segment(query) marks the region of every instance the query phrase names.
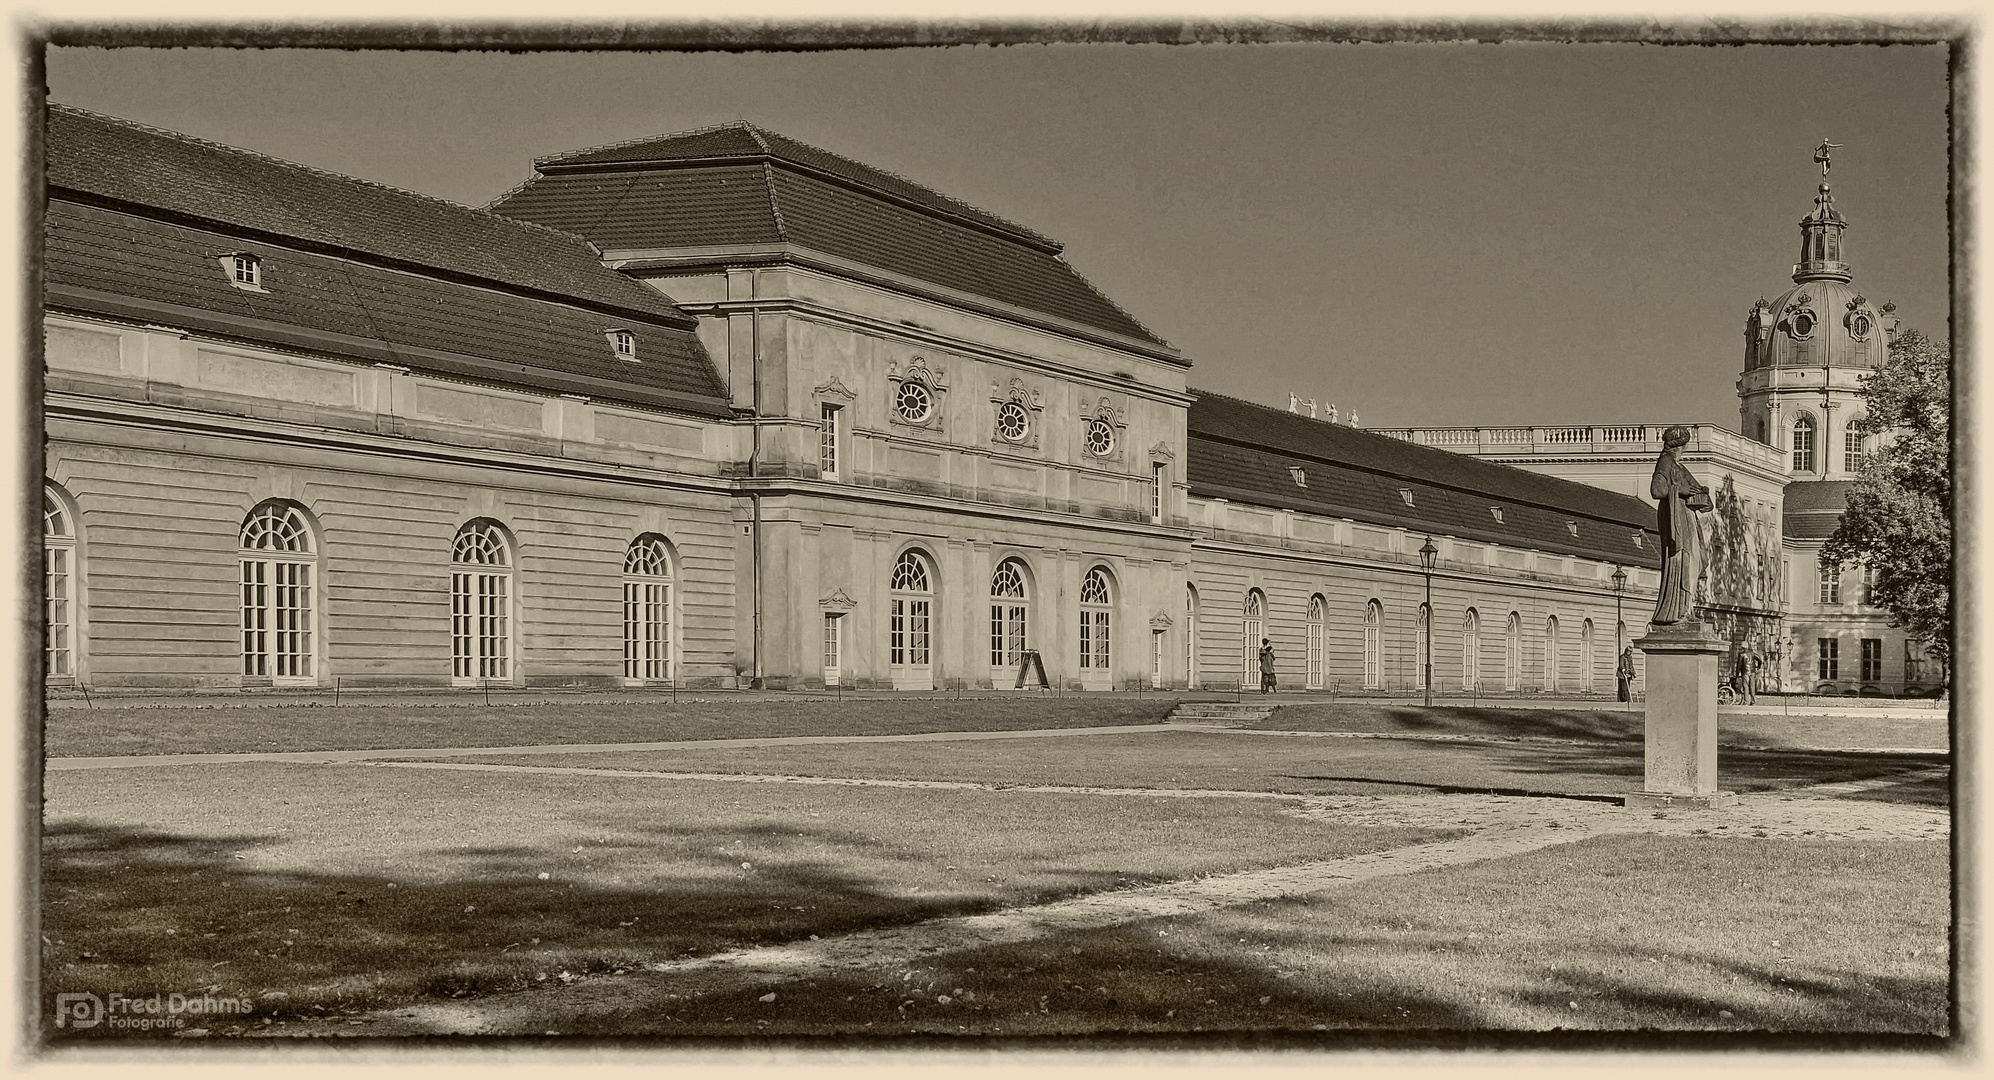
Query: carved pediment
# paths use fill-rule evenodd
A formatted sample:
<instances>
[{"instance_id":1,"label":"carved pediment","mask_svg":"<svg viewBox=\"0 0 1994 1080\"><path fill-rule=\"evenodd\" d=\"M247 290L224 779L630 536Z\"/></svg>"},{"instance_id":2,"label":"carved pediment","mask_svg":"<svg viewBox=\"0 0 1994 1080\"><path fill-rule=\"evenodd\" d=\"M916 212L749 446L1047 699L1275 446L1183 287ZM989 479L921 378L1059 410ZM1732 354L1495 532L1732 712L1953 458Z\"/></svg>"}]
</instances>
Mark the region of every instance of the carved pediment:
<instances>
[{"instance_id":1,"label":"carved pediment","mask_svg":"<svg viewBox=\"0 0 1994 1080\"><path fill-rule=\"evenodd\" d=\"M1169 444L1164 441L1160 441L1149 448L1149 454L1153 459L1174 460L1174 452Z\"/></svg>"},{"instance_id":2,"label":"carved pediment","mask_svg":"<svg viewBox=\"0 0 1994 1080\"><path fill-rule=\"evenodd\" d=\"M1156 631L1167 630L1174 624L1172 618L1166 613L1159 611L1150 618L1149 623L1150 628Z\"/></svg>"},{"instance_id":3,"label":"carved pediment","mask_svg":"<svg viewBox=\"0 0 1994 1080\"><path fill-rule=\"evenodd\" d=\"M837 398L849 402L855 400L856 395L842 383L838 377L833 375L827 382L814 388L813 393L819 397Z\"/></svg>"},{"instance_id":4,"label":"carved pediment","mask_svg":"<svg viewBox=\"0 0 1994 1080\"><path fill-rule=\"evenodd\" d=\"M857 605L855 601L844 588L839 587L820 600L820 606L828 611L847 612L855 609Z\"/></svg>"}]
</instances>

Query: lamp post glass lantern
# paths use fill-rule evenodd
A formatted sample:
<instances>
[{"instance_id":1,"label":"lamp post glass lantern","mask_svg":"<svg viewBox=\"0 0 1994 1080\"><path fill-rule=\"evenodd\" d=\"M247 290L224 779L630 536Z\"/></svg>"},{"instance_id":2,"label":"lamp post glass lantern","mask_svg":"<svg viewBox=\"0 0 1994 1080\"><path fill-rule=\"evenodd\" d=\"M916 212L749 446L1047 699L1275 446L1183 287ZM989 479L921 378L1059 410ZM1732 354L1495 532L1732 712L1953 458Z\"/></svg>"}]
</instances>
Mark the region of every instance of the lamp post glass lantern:
<instances>
[{"instance_id":1,"label":"lamp post glass lantern","mask_svg":"<svg viewBox=\"0 0 1994 1080\"><path fill-rule=\"evenodd\" d=\"M1437 547L1429 535L1418 552L1425 579L1426 602L1424 610L1423 629L1425 646L1423 678L1424 704L1430 708L1432 701L1432 632L1433 616L1432 593L1432 574L1437 558Z\"/></svg>"}]
</instances>

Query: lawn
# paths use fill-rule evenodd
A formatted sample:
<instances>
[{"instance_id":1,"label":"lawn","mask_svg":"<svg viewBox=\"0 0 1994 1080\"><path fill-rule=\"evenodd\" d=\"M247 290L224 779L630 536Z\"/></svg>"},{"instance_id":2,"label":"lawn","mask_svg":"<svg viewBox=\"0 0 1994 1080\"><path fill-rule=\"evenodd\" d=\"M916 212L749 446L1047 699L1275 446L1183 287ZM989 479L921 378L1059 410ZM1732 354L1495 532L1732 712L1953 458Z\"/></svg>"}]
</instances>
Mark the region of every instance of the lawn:
<instances>
[{"instance_id":1,"label":"lawn","mask_svg":"<svg viewBox=\"0 0 1994 1080\"><path fill-rule=\"evenodd\" d=\"M490 707L470 704L297 706L229 705L186 707L61 708L47 711L46 753L53 757L520 745L525 744L665 741L809 735L874 735L1148 724L1162 721L1175 702L1169 699L1100 698L920 699L686 701L683 705L663 697L638 701L591 701Z\"/></svg>"},{"instance_id":2,"label":"lawn","mask_svg":"<svg viewBox=\"0 0 1994 1080\"><path fill-rule=\"evenodd\" d=\"M1637 711L1513 709L1347 703L1282 706L1265 719L1247 725L1256 729L1386 733L1455 734L1564 739L1639 745L1643 738L1643 715ZM1719 714L1719 735L1721 744L1787 747L1878 747L1948 749L1949 737L1946 715L1939 713L1931 717L1839 717L1835 716Z\"/></svg>"},{"instance_id":3,"label":"lawn","mask_svg":"<svg viewBox=\"0 0 1994 1080\"><path fill-rule=\"evenodd\" d=\"M885 969L799 983L757 982L707 997L678 998L667 980L633 975L619 995L594 994L587 1012L553 1006L530 1020L565 1032L774 1037L840 1034L1030 1037L1191 1032L1330 1032L1320 1038L1395 1031L1609 1030L1849 1032L1943 1034L1948 1030L1948 855L1943 843L1864 843L1621 836L1592 839L1497 861L1367 882L1336 891L936 957Z\"/></svg>"},{"instance_id":4,"label":"lawn","mask_svg":"<svg viewBox=\"0 0 1994 1080\"><path fill-rule=\"evenodd\" d=\"M970 781L979 783L1239 790L1313 794L1369 793L1424 790L1505 793L1618 794L1640 789L1643 769L1641 744L1451 743L1407 740L1261 736L1185 731L993 741L897 744L889 754L862 744L570 754L478 756L451 760L637 770ZM1886 776L1945 764L1945 756L1730 750L1720 757L1720 781L1726 789L1749 792Z\"/></svg>"},{"instance_id":5,"label":"lawn","mask_svg":"<svg viewBox=\"0 0 1994 1080\"><path fill-rule=\"evenodd\" d=\"M260 763L53 774L49 776L42 868L45 991L247 993L260 1001L257 1019L333 1015L430 998L513 989L665 959L1039 902L1075 894L1398 847L1445 833L1351 826L1300 817L1266 801L770 786Z\"/></svg>"}]
</instances>

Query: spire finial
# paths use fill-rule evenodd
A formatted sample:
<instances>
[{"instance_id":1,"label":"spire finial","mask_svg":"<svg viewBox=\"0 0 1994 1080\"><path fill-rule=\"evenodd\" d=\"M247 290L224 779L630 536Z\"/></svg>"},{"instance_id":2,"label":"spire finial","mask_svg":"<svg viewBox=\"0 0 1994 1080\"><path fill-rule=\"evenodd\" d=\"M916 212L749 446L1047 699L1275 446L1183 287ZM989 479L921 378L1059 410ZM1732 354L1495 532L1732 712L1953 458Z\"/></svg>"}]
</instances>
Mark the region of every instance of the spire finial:
<instances>
[{"instance_id":1,"label":"spire finial","mask_svg":"<svg viewBox=\"0 0 1994 1080\"><path fill-rule=\"evenodd\" d=\"M1844 144L1836 144L1824 139L1820 145L1815 149L1813 161L1821 166L1824 183L1828 176L1831 163L1831 151L1842 146Z\"/></svg>"}]
</instances>

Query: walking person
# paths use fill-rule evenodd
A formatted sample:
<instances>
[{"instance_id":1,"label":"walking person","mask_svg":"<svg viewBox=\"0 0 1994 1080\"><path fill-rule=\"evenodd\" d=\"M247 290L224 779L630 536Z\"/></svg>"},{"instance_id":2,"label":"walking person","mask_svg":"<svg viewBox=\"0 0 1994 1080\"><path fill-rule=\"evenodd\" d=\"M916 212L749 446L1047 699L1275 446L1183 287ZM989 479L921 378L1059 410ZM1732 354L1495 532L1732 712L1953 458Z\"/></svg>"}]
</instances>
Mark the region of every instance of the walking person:
<instances>
[{"instance_id":1,"label":"walking person","mask_svg":"<svg viewBox=\"0 0 1994 1080\"><path fill-rule=\"evenodd\" d=\"M1261 687L1261 693L1274 693L1276 682L1275 668L1276 660L1270 639L1264 637L1258 653Z\"/></svg>"},{"instance_id":2,"label":"walking person","mask_svg":"<svg viewBox=\"0 0 1994 1080\"><path fill-rule=\"evenodd\" d=\"M1755 693L1757 678L1757 665L1755 653L1750 649L1741 650L1738 663L1737 683L1740 703L1747 705L1755 704Z\"/></svg>"},{"instance_id":3,"label":"walking person","mask_svg":"<svg viewBox=\"0 0 1994 1080\"><path fill-rule=\"evenodd\" d=\"M1618 661L1616 673L1617 679L1617 694L1619 702L1631 702L1631 685L1635 675L1633 651L1630 645L1624 649Z\"/></svg>"}]
</instances>

